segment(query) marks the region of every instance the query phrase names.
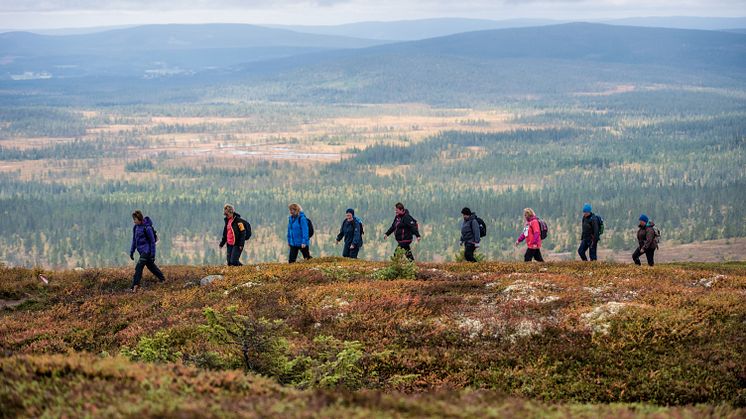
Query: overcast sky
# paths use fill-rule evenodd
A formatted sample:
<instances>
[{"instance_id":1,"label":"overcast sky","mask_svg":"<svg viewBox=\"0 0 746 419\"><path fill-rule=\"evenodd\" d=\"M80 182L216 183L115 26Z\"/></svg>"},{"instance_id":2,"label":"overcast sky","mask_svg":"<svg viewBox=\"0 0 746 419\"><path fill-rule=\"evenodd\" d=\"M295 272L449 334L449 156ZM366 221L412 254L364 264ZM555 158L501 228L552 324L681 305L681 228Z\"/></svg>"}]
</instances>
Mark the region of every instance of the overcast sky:
<instances>
[{"instance_id":1,"label":"overcast sky","mask_svg":"<svg viewBox=\"0 0 746 419\"><path fill-rule=\"evenodd\" d=\"M0 29L29 29L103 26L154 23L186 23L231 22L236 23L325 25L374 20L395 20L440 17L467 17L491 19L542 18L583 20L647 16L698 16L739 17L746 16L746 0L438 0L168 0L0 0Z\"/></svg>"}]
</instances>

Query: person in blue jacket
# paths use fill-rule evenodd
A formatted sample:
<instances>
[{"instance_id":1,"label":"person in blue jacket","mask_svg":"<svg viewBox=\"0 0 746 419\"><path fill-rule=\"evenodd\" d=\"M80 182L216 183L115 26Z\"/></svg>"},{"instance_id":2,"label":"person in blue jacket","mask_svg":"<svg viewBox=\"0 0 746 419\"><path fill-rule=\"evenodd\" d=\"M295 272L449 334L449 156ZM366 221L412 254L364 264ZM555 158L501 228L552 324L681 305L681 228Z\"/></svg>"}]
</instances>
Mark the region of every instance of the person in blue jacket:
<instances>
[{"instance_id":1,"label":"person in blue jacket","mask_svg":"<svg viewBox=\"0 0 746 419\"><path fill-rule=\"evenodd\" d=\"M309 248L310 244L309 221L306 217L300 205L294 203L289 205L289 212L287 237L289 248L289 263L294 263L297 259L299 250L306 260L311 259Z\"/></svg>"},{"instance_id":2,"label":"person in blue jacket","mask_svg":"<svg viewBox=\"0 0 746 419\"><path fill-rule=\"evenodd\" d=\"M346 210L346 217L341 226L340 231L336 239L337 243L338 243L344 239L344 243L342 256L348 258L356 259L363 244L362 236L363 234L363 229L362 220L355 216L354 209L350 208Z\"/></svg>"},{"instance_id":3,"label":"person in blue jacket","mask_svg":"<svg viewBox=\"0 0 746 419\"><path fill-rule=\"evenodd\" d=\"M135 292L140 288L140 284L144 268L147 267L150 272L158 278L159 282L165 282L164 275L155 263L156 253L156 236L152 221L149 217L144 217L140 210L137 210L132 213L133 223L133 234L130 252L130 258L134 261L134 253L136 249L139 254L139 258L135 268L132 285L130 291Z\"/></svg>"}]
</instances>

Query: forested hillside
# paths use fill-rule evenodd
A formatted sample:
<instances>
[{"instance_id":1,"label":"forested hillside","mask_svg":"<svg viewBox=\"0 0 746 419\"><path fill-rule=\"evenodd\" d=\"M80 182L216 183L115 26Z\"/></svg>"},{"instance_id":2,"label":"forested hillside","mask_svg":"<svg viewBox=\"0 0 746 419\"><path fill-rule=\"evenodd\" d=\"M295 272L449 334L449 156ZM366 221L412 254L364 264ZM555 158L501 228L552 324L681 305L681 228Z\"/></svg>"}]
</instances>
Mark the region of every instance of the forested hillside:
<instances>
[{"instance_id":1,"label":"forested hillside","mask_svg":"<svg viewBox=\"0 0 746 419\"><path fill-rule=\"evenodd\" d=\"M601 246L620 254L634 250L636 218L644 212L653 218L663 233L663 253L668 245L744 237L746 92L743 76L745 36L731 33L573 24L477 32L427 40L298 57L160 79L88 77L3 81L0 102L0 205L5 222L0 225L0 260L9 265L68 267L127 265L132 211L139 208L154 219L161 239L159 257L162 263L219 263L223 205L231 202L255 229L244 259L255 262L285 260L287 204L300 202L319 231L312 244L313 255L340 254L334 240L346 208L355 208L367 227L362 258L385 260L395 244L380 239L393 218L393 203L404 202L423 227L424 238L415 251L421 260L453 260L458 252L460 209L467 205L488 222L489 231L481 250L488 259L517 258L511 244L522 229L521 209L532 206L551 228L544 251L559 259L572 258L578 243L581 206L588 201L607 223ZM79 36L112 42L139 36L138 28ZM189 27L151 27L158 31L179 31L188 40Z\"/></svg>"}]
</instances>

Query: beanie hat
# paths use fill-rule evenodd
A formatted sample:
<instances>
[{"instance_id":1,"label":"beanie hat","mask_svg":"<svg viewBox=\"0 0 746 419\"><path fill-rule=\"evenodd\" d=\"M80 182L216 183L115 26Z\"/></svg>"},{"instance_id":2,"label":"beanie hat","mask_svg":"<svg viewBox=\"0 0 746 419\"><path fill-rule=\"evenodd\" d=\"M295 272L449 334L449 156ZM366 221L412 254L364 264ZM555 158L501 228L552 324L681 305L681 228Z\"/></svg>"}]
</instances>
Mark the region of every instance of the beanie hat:
<instances>
[{"instance_id":1,"label":"beanie hat","mask_svg":"<svg viewBox=\"0 0 746 419\"><path fill-rule=\"evenodd\" d=\"M462 214L465 215L470 215L472 214L471 210L467 207L464 207L461 211Z\"/></svg>"},{"instance_id":2,"label":"beanie hat","mask_svg":"<svg viewBox=\"0 0 746 419\"><path fill-rule=\"evenodd\" d=\"M350 208L349 207L346 211L346 213L349 213L353 215L354 217L355 212L354 214L354 209Z\"/></svg>"},{"instance_id":3,"label":"beanie hat","mask_svg":"<svg viewBox=\"0 0 746 419\"><path fill-rule=\"evenodd\" d=\"M649 219L647 215L643 214L641 214L639 218L639 221L644 221L642 222L648 223L649 221Z\"/></svg>"},{"instance_id":4,"label":"beanie hat","mask_svg":"<svg viewBox=\"0 0 746 419\"><path fill-rule=\"evenodd\" d=\"M583 207L582 212L586 213L590 213L592 210L592 208L591 204L587 203L585 203Z\"/></svg>"}]
</instances>

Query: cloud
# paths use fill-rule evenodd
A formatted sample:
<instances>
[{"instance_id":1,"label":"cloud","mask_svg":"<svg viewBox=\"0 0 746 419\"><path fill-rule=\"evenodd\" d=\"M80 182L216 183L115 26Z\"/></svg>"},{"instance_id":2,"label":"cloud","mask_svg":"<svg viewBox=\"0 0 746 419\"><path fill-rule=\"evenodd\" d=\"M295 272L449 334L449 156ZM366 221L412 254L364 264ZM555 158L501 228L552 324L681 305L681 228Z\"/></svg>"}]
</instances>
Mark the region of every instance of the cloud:
<instances>
[{"instance_id":1,"label":"cloud","mask_svg":"<svg viewBox=\"0 0 746 419\"><path fill-rule=\"evenodd\" d=\"M275 8L296 5L304 5L328 7L347 2L352 0L183 0L179 1L169 0L114 0L110 1L92 0L44 0L40 1L18 0L3 0L0 4L0 12L43 12L66 11L90 11L113 10L138 11L145 10L198 10L231 9Z\"/></svg>"}]
</instances>

